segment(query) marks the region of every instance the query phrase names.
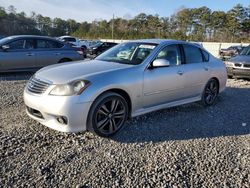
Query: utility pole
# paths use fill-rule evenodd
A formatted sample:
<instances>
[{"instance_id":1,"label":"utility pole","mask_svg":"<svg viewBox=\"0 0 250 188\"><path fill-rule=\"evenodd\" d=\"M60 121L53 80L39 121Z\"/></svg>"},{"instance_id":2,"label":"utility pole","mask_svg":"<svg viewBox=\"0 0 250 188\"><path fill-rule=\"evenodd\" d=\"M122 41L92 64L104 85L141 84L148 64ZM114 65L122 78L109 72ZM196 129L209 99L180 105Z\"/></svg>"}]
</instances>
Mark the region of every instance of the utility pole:
<instances>
[{"instance_id":1,"label":"utility pole","mask_svg":"<svg viewBox=\"0 0 250 188\"><path fill-rule=\"evenodd\" d=\"M114 39L114 15L113 13L112 26L112 39Z\"/></svg>"}]
</instances>

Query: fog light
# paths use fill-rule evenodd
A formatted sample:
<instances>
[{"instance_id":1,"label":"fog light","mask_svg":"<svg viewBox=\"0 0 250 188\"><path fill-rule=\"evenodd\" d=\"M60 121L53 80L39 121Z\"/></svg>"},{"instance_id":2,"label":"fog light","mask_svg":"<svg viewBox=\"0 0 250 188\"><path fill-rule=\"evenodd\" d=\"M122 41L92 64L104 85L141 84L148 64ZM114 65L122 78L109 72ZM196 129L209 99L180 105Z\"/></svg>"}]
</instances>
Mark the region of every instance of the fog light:
<instances>
[{"instance_id":1,"label":"fog light","mask_svg":"<svg viewBox=\"0 0 250 188\"><path fill-rule=\"evenodd\" d=\"M57 121L61 124L65 124L65 126L68 122L67 123L67 118L63 116L59 117L57 117Z\"/></svg>"}]
</instances>

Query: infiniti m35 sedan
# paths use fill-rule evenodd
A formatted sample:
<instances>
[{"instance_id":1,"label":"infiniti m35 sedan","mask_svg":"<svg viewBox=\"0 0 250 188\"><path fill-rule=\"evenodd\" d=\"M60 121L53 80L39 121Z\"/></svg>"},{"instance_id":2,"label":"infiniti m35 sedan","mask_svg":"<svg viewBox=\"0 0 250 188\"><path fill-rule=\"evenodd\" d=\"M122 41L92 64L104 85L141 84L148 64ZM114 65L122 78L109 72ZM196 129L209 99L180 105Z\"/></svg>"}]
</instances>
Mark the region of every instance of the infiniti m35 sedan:
<instances>
[{"instance_id":1,"label":"infiniti m35 sedan","mask_svg":"<svg viewBox=\"0 0 250 188\"><path fill-rule=\"evenodd\" d=\"M223 62L215 58L200 46L183 41L152 39L132 41L120 44L110 49L99 56L95 59L88 62L53 65L44 68L38 71L28 82L24 92L24 99L26 106L28 115L42 124L56 130L67 132L76 132L88 130L100 136L107 137L111 136L119 131L123 126L128 118L133 117L157 110L193 102L200 101L205 105L213 105L219 93L225 89L227 78L227 74L225 66Z\"/></svg>"}]
</instances>

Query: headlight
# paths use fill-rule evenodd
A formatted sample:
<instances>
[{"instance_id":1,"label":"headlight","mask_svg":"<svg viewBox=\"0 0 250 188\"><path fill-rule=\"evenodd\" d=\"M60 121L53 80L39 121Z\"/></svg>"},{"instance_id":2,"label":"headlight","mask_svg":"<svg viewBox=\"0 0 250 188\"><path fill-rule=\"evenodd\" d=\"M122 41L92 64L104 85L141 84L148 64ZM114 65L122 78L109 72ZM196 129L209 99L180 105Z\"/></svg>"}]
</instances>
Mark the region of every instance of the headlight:
<instances>
[{"instance_id":1,"label":"headlight","mask_svg":"<svg viewBox=\"0 0 250 188\"><path fill-rule=\"evenodd\" d=\"M225 65L228 67L233 67L234 65L234 63L233 62L225 61Z\"/></svg>"},{"instance_id":2,"label":"headlight","mask_svg":"<svg viewBox=\"0 0 250 188\"><path fill-rule=\"evenodd\" d=\"M57 85L51 90L50 95L62 96L66 96L79 95L90 85L90 83L89 81L81 80L79 81L75 81L67 84Z\"/></svg>"}]
</instances>

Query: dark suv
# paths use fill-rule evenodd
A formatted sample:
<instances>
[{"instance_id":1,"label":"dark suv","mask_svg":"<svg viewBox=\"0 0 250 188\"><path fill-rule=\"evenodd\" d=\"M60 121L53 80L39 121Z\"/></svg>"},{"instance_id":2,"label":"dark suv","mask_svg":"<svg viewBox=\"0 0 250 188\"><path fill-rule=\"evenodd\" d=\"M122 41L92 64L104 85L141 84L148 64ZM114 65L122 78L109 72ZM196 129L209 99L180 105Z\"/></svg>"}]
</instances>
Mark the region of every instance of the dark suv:
<instances>
[{"instance_id":1,"label":"dark suv","mask_svg":"<svg viewBox=\"0 0 250 188\"><path fill-rule=\"evenodd\" d=\"M238 54L242 51L243 47L242 49L242 46L231 46L225 49L220 49L219 54L222 59L229 58Z\"/></svg>"},{"instance_id":2,"label":"dark suv","mask_svg":"<svg viewBox=\"0 0 250 188\"><path fill-rule=\"evenodd\" d=\"M96 46L92 47L89 49L88 50L88 54L96 56L113 47L117 45L117 43L109 42L105 42L101 43Z\"/></svg>"}]
</instances>

